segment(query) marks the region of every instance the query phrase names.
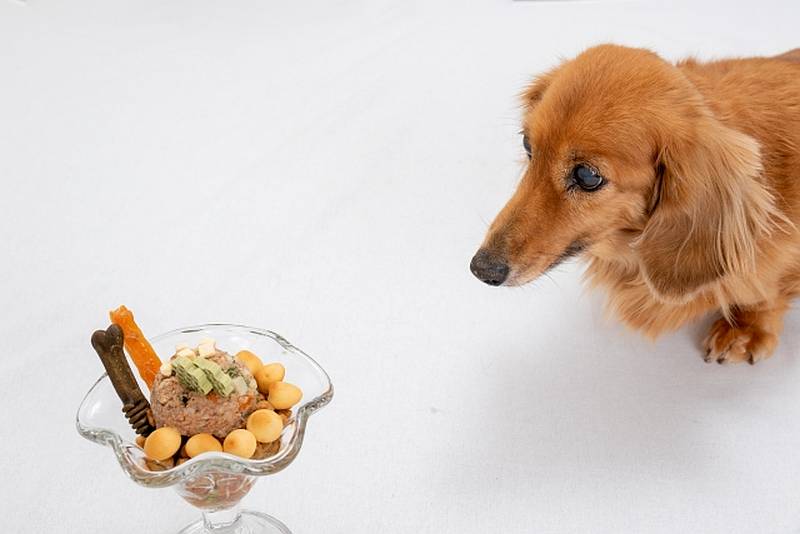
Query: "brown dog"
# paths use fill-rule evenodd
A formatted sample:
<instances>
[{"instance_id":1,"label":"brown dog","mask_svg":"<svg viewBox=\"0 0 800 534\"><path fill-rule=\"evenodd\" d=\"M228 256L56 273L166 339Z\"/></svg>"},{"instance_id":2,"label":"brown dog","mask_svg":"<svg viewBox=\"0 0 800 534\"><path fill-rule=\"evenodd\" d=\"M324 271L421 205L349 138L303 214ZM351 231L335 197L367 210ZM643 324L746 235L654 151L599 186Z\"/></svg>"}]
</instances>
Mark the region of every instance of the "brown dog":
<instances>
[{"instance_id":1,"label":"brown dog","mask_svg":"<svg viewBox=\"0 0 800 534\"><path fill-rule=\"evenodd\" d=\"M736 59L703 63L690 59L674 65L645 50L606 45L590 49L539 77L524 93L523 142L530 160L517 191L491 225L483 245L471 262L471 271L490 285L519 285L530 281L568 257L584 252L588 259L587 276L592 285L608 289L610 305L625 323L654 337L714 310L722 312L705 341L706 361L754 363L774 352L790 301L800 290L800 49L772 58Z\"/></svg>"}]
</instances>

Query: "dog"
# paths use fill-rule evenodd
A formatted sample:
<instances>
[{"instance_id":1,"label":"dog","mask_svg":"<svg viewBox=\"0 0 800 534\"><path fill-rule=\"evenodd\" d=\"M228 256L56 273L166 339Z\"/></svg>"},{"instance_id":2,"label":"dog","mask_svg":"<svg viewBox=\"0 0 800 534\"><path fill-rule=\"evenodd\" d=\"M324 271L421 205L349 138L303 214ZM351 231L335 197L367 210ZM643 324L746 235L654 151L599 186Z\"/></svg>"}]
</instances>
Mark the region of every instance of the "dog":
<instances>
[{"instance_id":1,"label":"dog","mask_svg":"<svg viewBox=\"0 0 800 534\"><path fill-rule=\"evenodd\" d=\"M758 362L774 353L790 302L800 290L800 48L778 56L701 62L691 58L672 64L648 50L601 44L537 77L523 93L523 144L529 160L516 192L497 216L469 267L474 275L488 285L522 286L570 257L581 255L587 260L586 277L591 286L607 290L609 307L627 325L652 338L713 312L720 314L704 341L705 360L721 363Z\"/></svg>"}]
</instances>

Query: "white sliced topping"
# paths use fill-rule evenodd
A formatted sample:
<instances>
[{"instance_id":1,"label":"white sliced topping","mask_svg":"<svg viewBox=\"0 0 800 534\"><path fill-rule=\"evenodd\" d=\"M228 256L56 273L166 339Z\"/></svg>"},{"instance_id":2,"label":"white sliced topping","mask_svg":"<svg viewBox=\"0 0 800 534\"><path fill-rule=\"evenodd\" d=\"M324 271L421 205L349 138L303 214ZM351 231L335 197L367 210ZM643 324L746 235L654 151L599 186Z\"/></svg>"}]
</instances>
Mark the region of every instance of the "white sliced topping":
<instances>
[{"instance_id":1,"label":"white sliced topping","mask_svg":"<svg viewBox=\"0 0 800 534\"><path fill-rule=\"evenodd\" d=\"M181 356L189 358L194 358L195 356L195 351L190 348L186 348L182 349L177 352L177 356Z\"/></svg>"},{"instance_id":2,"label":"white sliced topping","mask_svg":"<svg viewBox=\"0 0 800 534\"><path fill-rule=\"evenodd\" d=\"M202 357L206 357L212 355L216 352L216 347L212 344L202 344L198 346L198 354Z\"/></svg>"},{"instance_id":3,"label":"white sliced topping","mask_svg":"<svg viewBox=\"0 0 800 534\"><path fill-rule=\"evenodd\" d=\"M198 342L198 346L203 345L211 345L216 346L216 341L212 338L208 337L204 337L206 338L203 338Z\"/></svg>"},{"instance_id":4,"label":"white sliced topping","mask_svg":"<svg viewBox=\"0 0 800 534\"><path fill-rule=\"evenodd\" d=\"M173 370L171 361L165 361L160 367L160 372L163 376L168 377L172 375Z\"/></svg>"}]
</instances>

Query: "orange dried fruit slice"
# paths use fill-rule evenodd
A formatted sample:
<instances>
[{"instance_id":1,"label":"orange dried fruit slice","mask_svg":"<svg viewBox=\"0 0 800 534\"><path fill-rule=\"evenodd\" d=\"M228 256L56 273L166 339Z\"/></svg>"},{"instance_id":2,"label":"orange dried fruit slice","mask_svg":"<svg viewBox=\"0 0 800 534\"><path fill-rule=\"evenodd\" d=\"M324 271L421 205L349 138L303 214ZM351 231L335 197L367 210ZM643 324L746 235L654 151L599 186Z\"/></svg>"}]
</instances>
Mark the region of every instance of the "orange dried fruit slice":
<instances>
[{"instance_id":1,"label":"orange dried fruit slice","mask_svg":"<svg viewBox=\"0 0 800 534\"><path fill-rule=\"evenodd\" d=\"M133 361L141 377L151 390L156 376L159 372L161 361L135 321L132 312L123 305L109 313L111 322L118 325L123 331L125 348Z\"/></svg>"}]
</instances>

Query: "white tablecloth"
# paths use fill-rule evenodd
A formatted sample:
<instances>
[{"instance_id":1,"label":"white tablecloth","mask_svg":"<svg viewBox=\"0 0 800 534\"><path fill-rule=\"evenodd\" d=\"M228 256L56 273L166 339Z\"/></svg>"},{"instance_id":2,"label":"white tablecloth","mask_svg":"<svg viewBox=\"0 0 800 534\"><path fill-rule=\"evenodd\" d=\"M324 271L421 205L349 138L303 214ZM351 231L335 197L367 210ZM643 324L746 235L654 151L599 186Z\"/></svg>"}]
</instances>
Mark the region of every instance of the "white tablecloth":
<instances>
[{"instance_id":1,"label":"white tablecloth","mask_svg":"<svg viewBox=\"0 0 800 534\"><path fill-rule=\"evenodd\" d=\"M330 373L338 391L332 404L312 419L303 452L287 471L259 482L244 504L281 517L297 533L786 533L800 530L800 314L791 311L778 354L754 367L705 365L698 346L707 322L651 342L602 317L602 296L581 288L579 263L570 265L524 289L491 289L472 278L467 265L493 215L512 192L522 163L516 95L532 75L591 44L606 41L652 47L671 59L694 53L704 57L777 53L800 45L796 30L798 2L622 2L405 2L17 1L1 0L0 7L0 298L2 302L0 388L8 406L0 412L0 495L5 533L171 533L198 514L169 490L144 490L126 479L109 451L79 438L73 427L75 408L102 368L87 342L92 331L107 324L106 310L125 302L149 334L200 321L231 321L273 328L317 358Z\"/></svg>"}]
</instances>

